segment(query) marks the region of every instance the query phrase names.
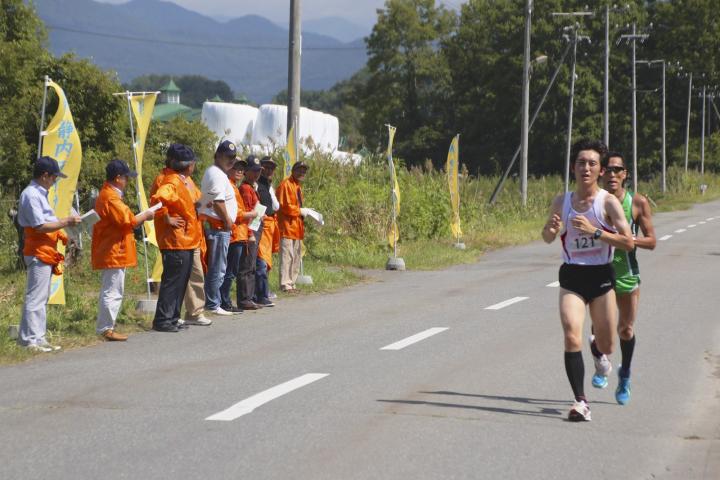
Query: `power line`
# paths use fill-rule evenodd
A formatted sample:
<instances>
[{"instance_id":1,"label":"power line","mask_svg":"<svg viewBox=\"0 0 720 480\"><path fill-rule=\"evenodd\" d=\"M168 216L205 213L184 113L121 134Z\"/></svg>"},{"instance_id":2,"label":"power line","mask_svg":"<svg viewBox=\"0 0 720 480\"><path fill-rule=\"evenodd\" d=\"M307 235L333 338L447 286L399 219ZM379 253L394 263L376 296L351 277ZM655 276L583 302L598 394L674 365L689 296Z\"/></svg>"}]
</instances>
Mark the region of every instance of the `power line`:
<instances>
[{"instance_id":1,"label":"power line","mask_svg":"<svg viewBox=\"0 0 720 480\"><path fill-rule=\"evenodd\" d=\"M203 44L179 41L156 39L96 32L92 31L76 29L48 24L47 28L51 30L94 36L99 37L156 44L161 44L197 48L209 48L235 50L287 51L287 46L281 46L275 47L271 46L249 45L209 44ZM304 47L302 51L356 51L365 50L365 47Z\"/></svg>"}]
</instances>

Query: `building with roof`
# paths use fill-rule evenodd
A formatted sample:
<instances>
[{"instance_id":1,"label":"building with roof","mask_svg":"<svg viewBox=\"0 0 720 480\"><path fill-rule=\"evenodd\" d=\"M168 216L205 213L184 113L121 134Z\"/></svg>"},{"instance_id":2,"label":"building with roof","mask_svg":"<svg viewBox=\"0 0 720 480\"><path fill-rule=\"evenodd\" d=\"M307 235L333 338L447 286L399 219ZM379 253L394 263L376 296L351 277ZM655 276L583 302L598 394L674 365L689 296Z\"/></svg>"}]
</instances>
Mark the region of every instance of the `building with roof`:
<instances>
[{"instance_id":1,"label":"building with roof","mask_svg":"<svg viewBox=\"0 0 720 480\"><path fill-rule=\"evenodd\" d=\"M168 83L159 89L161 93L159 97L153 113L153 120L164 122L169 121L177 116L181 116L189 121L200 120L201 114L201 109L194 109L182 104L180 100L181 89L175 83L171 78Z\"/></svg>"}]
</instances>

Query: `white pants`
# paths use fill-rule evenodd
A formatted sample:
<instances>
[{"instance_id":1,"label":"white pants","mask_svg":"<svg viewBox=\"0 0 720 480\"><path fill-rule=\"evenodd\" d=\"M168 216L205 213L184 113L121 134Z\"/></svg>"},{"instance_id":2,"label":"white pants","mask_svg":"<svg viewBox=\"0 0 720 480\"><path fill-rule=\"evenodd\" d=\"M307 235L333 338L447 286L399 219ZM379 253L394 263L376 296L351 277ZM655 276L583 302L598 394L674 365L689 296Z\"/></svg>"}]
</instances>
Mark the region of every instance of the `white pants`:
<instances>
[{"instance_id":1,"label":"white pants","mask_svg":"<svg viewBox=\"0 0 720 480\"><path fill-rule=\"evenodd\" d=\"M99 310L96 322L96 332L100 334L115 327L115 322L121 307L124 291L125 268L102 269L102 283L99 298Z\"/></svg>"},{"instance_id":2,"label":"white pants","mask_svg":"<svg viewBox=\"0 0 720 480\"><path fill-rule=\"evenodd\" d=\"M44 344L47 327L46 306L50 292L52 266L42 262L33 256L25 256L24 260L27 267L27 281L18 341L19 344L25 346L33 344Z\"/></svg>"},{"instance_id":3,"label":"white pants","mask_svg":"<svg viewBox=\"0 0 720 480\"><path fill-rule=\"evenodd\" d=\"M302 241L282 237L280 245L280 288L284 290L295 288L295 284L300 270Z\"/></svg>"}]
</instances>

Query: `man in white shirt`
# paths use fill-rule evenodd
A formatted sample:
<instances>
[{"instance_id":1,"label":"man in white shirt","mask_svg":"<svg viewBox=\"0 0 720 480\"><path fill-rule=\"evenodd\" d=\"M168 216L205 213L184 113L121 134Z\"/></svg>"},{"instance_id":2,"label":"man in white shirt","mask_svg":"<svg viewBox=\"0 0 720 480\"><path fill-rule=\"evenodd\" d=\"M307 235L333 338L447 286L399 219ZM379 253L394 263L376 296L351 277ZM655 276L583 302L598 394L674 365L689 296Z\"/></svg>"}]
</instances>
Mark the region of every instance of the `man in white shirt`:
<instances>
[{"instance_id":1,"label":"man in white shirt","mask_svg":"<svg viewBox=\"0 0 720 480\"><path fill-rule=\"evenodd\" d=\"M205 279L206 310L222 315L232 315L232 312L228 312L221 308L220 288L226 272L228 247L230 242L231 229L237 214L238 208L234 191L226 172L233 166L237 153L235 145L227 140L220 143L216 150L214 164L206 170L201 182L201 207L199 212L205 224L205 233L207 245L207 261L208 269Z\"/></svg>"}]
</instances>

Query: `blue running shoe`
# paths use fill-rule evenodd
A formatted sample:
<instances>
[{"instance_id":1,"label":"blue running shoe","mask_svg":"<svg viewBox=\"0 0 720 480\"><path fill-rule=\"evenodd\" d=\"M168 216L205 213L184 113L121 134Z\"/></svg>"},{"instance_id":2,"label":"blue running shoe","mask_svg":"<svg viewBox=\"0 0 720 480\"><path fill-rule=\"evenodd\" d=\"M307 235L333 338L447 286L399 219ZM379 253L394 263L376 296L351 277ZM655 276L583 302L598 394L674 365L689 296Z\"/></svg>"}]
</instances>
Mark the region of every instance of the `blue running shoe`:
<instances>
[{"instance_id":1,"label":"blue running shoe","mask_svg":"<svg viewBox=\"0 0 720 480\"><path fill-rule=\"evenodd\" d=\"M615 397L618 404L622 405L626 405L629 403L631 395L630 381L630 377L626 377L618 376L619 381L615 393Z\"/></svg>"},{"instance_id":2,"label":"blue running shoe","mask_svg":"<svg viewBox=\"0 0 720 480\"><path fill-rule=\"evenodd\" d=\"M593 387L597 388L602 389L606 388L608 385L608 380L607 376L603 375L599 375L597 373L593 375L592 379L592 383Z\"/></svg>"}]
</instances>

